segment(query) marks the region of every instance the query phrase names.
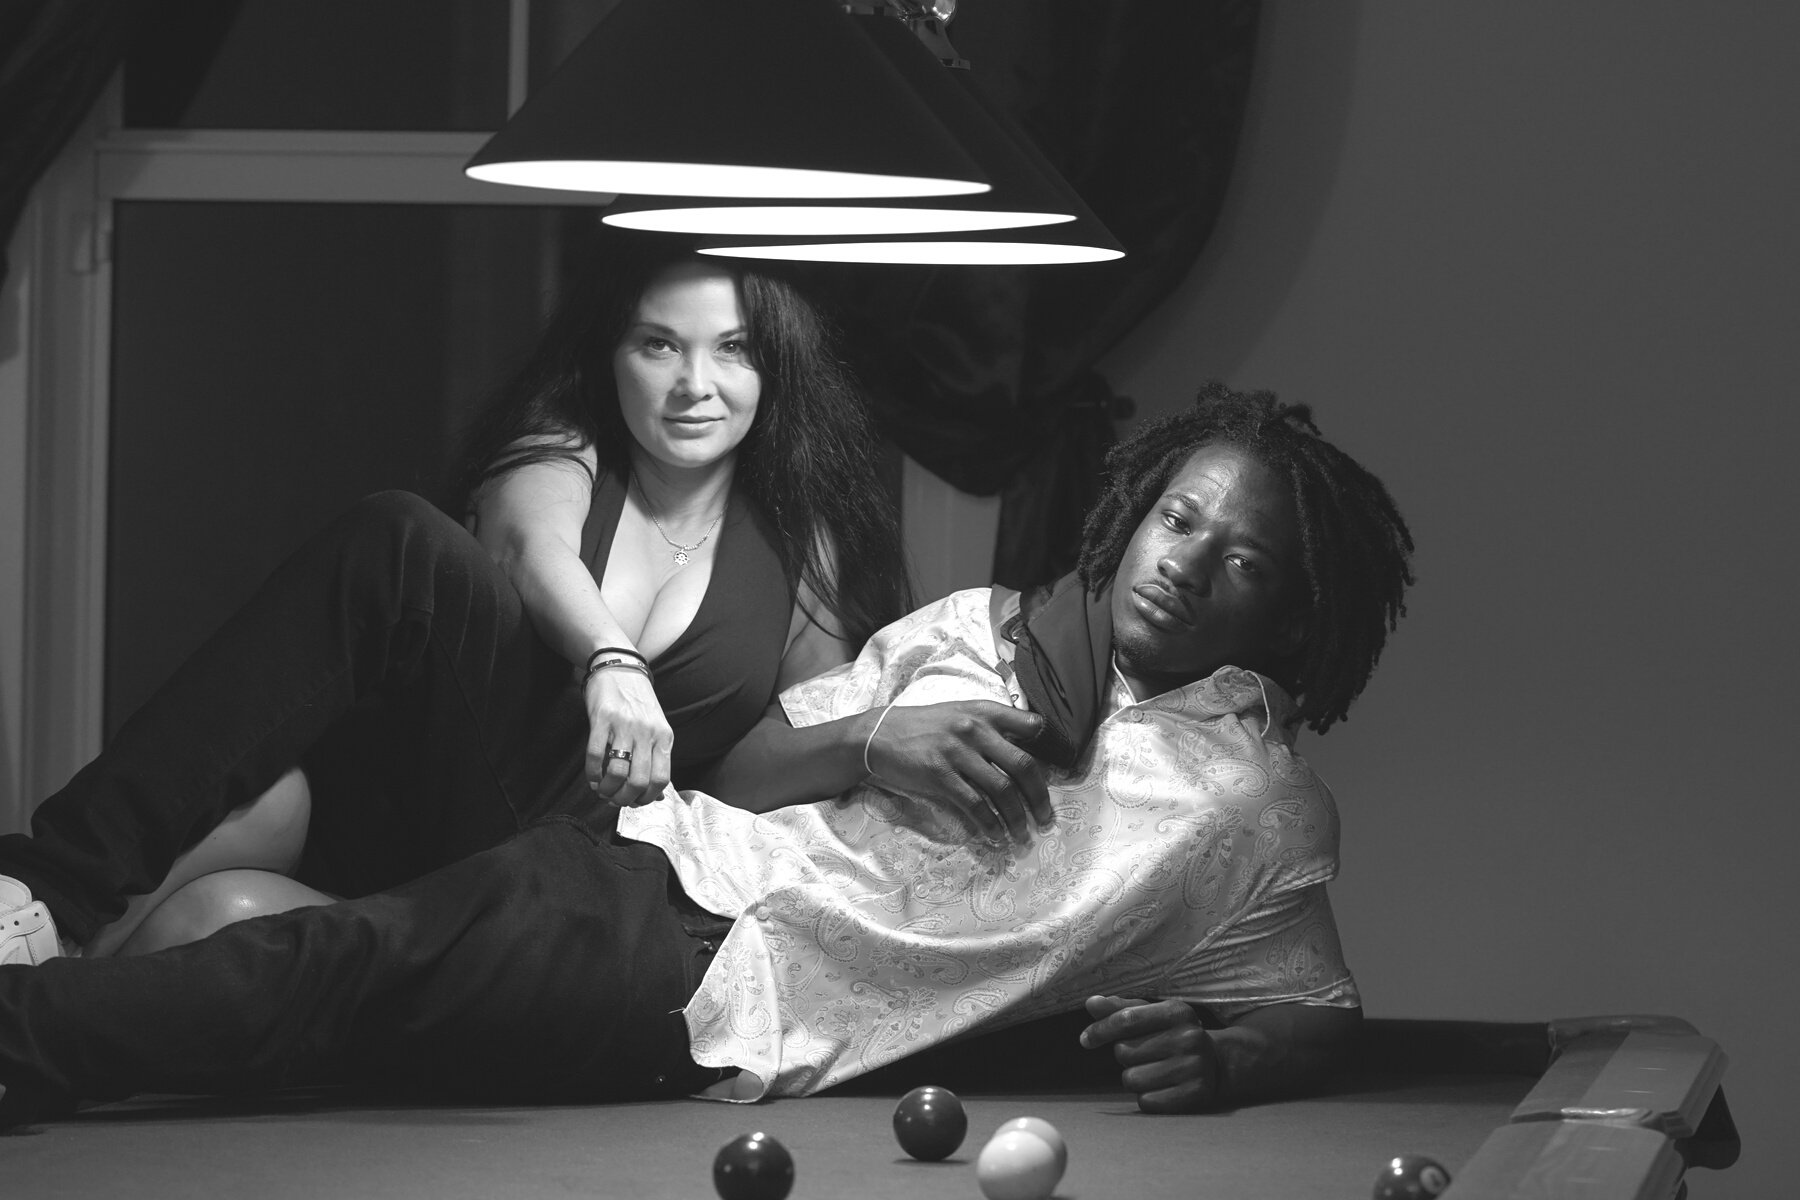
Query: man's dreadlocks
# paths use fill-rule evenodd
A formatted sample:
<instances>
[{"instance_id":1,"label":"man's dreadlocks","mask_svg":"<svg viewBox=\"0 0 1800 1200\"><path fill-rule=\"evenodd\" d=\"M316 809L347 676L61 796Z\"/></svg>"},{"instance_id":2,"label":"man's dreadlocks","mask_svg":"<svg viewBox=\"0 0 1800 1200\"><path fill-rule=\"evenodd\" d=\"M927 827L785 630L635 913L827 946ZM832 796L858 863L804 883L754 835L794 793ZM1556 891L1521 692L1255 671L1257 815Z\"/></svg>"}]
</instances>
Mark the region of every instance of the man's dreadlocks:
<instances>
[{"instance_id":1,"label":"man's dreadlocks","mask_svg":"<svg viewBox=\"0 0 1800 1200\"><path fill-rule=\"evenodd\" d=\"M1214 382L1202 389L1190 411L1147 422L1108 453L1106 488L1086 520L1078 569L1082 582L1095 593L1111 581L1140 522L1185 460L1204 444L1225 444L1238 448L1289 481L1299 520L1304 577L1310 600L1306 638L1282 683L1294 693L1303 722L1321 734L1343 717L1370 677L1388 635L1405 611L1404 589L1414 581L1409 562L1413 546L1409 530L1381 481L1321 436L1308 406L1283 404L1269 391L1238 393Z\"/></svg>"}]
</instances>

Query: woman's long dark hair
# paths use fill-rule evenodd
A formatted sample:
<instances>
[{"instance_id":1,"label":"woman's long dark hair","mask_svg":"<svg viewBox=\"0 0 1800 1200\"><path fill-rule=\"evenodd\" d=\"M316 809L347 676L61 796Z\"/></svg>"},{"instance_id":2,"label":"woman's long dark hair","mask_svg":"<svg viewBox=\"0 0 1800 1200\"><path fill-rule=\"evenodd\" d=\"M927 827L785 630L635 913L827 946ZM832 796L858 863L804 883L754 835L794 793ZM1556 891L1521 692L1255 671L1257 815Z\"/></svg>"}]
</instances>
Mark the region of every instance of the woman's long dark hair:
<instances>
[{"instance_id":1,"label":"woman's long dark hair","mask_svg":"<svg viewBox=\"0 0 1800 1200\"><path fill-rule=\"evenodd\" d=\"M912 607L894 506L880 478L874 429L866 400L848 368L835 356L833 329L796 284L765 264L701 259L733 276L744 312L751 355L761 379L761 397L750 429L738 449L736 481L777 529L789 582L805 583L828 610L814 618L855 645ZM698 256L682 241L605 231L562 297L530 359L499 391L467 432L453 482L456 501L468 512L483 485L515 468L555 460L586 468L578 453L591 444L602 470L627 478L633 441L619 406L612 359L645 290L660 270Z\"/></svg>"}]
</instances>

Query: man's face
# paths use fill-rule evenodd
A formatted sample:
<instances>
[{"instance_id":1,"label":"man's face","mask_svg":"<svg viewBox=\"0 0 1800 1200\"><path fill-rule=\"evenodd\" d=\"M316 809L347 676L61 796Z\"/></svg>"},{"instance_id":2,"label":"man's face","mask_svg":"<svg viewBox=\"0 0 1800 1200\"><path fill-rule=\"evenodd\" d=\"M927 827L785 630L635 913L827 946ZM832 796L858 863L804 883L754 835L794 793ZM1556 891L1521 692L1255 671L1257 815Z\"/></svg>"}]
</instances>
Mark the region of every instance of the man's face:
<instances>
[{"instance_id":1,"label":"man's face","mask_svg":"<svg viewBox=\"0 0 1800 1200\"><path fill-rule=\"evenodd\" d=\"M1211 444L1200 447L1173 474L1166 489L1140 521L1115 574L1111 604L1114 646L1120 668L1140 700L1192 682L1227 664L1266 673L1298 647L1305 633L1303 573L1297 515L1287 481L1232 444Z\"/></svg>"}]
</instances>

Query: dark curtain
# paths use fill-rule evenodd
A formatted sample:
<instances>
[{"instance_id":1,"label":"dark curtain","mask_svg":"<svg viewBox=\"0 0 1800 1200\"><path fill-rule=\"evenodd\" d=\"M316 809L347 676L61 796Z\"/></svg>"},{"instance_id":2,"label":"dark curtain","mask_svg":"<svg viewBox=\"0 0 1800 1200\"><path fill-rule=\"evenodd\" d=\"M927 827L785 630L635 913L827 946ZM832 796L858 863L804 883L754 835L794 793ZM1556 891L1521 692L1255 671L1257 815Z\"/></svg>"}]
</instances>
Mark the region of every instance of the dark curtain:
<instances>
[{"instance_id":1,"label":"dark curtain","mask_svg":"<svg viewBox=\"0 0 1800 1200\"><path fill-rule=\"evenodd\" d=\"M1126 259L1106 264L1009 268L866 268L844 281L846 325L888 435L915 459L963 491L1002 497L995 579L1015 588L1048 581L1074 566L1082 515L1097 493L1102 459L1113 438L1113 416L1126 410L1093 365L1182 280L1212 229L1225 191L1243 113L1254 50L1258 0L966 0L948 29L957 50L1128 250Z\"/></svg>"},{"instance_id":2,"label":"dark curtain","mask_svg":"<svg viewBox=\"0 0 1800 1200\"><path fill-rule=\"evenodd\" d=\"M230 25L242 0L0 0L0 281L8 274L5 248L36 181L82 121L132 47L139 32L154 25L164 34L163 45L178 47L183 59L168 72L172 91L195 84ZM167 102L179 109L181 96Z\"/></svg>"},{"instance_id":3,"label":"dark curtain","mask_svg":"<svg viewBox=\"0 0 1800 1200\"><path fill-rule=\"evenodd\" d=\"M147 8L140 0L5 0L0 5L0 280L6 275L5 248L34 184L84 118L121 60Z\"/></svg>"}]
</instances>

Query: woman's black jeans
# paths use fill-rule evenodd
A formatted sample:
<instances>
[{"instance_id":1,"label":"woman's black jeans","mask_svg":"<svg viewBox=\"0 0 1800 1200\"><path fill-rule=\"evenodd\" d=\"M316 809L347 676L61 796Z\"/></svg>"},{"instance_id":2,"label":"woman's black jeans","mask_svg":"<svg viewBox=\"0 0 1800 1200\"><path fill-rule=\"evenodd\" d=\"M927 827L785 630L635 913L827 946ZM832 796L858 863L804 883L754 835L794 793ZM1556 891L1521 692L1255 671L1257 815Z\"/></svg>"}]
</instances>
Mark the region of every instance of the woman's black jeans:
<instances>
[{"instance_id":1,"label":"woman's black jeans","mask_svg":"<svg viewBox=\"0 0 1800 1200\"><path fill-rule=\"evenodd\" d=\"M123 910L127 895L153 890L179 853L299 762L315 785L304 878L360 899L238 923L200 942L140 958L74 959L0 969L0 1125L138 1091L241 1091L352 1076L402 1080L474 1094L537 1097L676 1094L695 1083L679 1016L723 924L685 902L658 848L617 838L609 812L587 793L581 772L586 723L566 665L535 638L512 587L461 527L417 497L391 492L365 500L307 544L122 729L106 751L33 814L33 836L0 837L0 872L21 878L51 909L64 933L83 940Z\"/></svg>"},{"instance_id":2,"label":"woman's black jeans","mask_svg":"<svg viewBox=\"0 0 1800 1200\"><path fill-rule=\"evenodd\" d=\"M363 500L290 557L248 602L123 726L102 754L34 812L31 837L0 837L0 872L20 878L49 906L64 935L82 942L123 911L126 896L153 891L178 855L296 764L305 765L315 796L303 879L335 894L360 894L406 880L507 838L534 816L567 807L594 810L580 777L586 722L566 664L535 637L514 589L465 530L419 497L395 491Z\"/></svg>"}]
</instances>

